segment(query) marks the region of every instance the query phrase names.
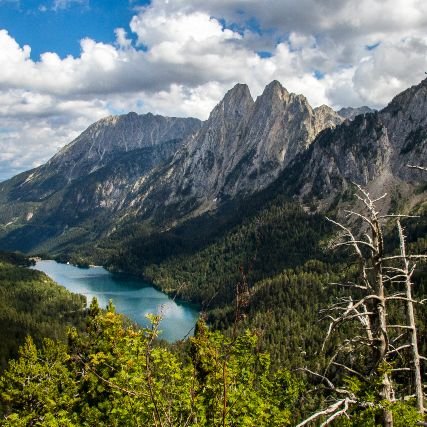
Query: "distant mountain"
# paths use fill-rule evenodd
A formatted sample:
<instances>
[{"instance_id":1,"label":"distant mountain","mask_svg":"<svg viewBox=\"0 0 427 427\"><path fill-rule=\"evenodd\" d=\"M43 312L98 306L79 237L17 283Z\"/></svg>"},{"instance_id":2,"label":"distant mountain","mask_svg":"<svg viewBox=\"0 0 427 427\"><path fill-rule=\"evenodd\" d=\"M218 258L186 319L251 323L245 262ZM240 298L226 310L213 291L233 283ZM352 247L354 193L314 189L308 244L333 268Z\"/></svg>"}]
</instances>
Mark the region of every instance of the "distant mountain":
<instances>
[{"instance_id":1,"label":"distant mountain","mask_svg":"<svg viewBox=\"0 0 427 427\"><path fill-rule=\"evenodd\" d=\"M379 195L386 192L400 199L413 195L414 187L423 186L427 178L420 170L410 169L408 165L427 165L427 79L408 89L395 97L387 107L380 111L356 116L353 121L347 121L333 129L328 129L320 133L308 150L292 164L287 173L296 177L293 183L296 192L308 200L327 200L340 192L346 191L355 183L362 185ZM414 200L422 200L423 196L421 192Z\"/></svg>"},{"instance_id":2,"label":"distant mountain","mask_svg":"<svg viewBox=\"0 0 427 427\"><path fill-rule=\"evenodd\" d=\"M214 109L207 120L166 118L149 114L142 116L131 113L125 116L107 118L94 124L44 165L0 184L0 247L31 252L68 253L79 247L103 241L124 227L131 233L135 226L143 227L145 235L172 229L187 220L209 212L218 211L230 201L241 200L262 192L267 196L273 187L280 188L280 192L321 209L331 206L337 196L352 189L352 183L359 183L379 191L390 191L404 195L413 194L416 186L422 185L423 179L420 172L407 167L408 163L418 164L426 162L427 105L426 80L400 94L383 111L358 114L352 121L344 119L327 106L312 108L304 96L290 93L274 80L254 102L246 85L240 84L231 89Z\"/></svg>"},{"instance_id":3,"label":"distant mountain","mask_svg":"<svg viewBox=\"0 0 427 427\"><path fill-rule=\"evenodd\" d=\"M48 251L54 247L46 246L40 248L40 244L55 237L58 252L63 250L63 243L75 239L84 242L94 238L114 220L113 212L123 205L125 195L131 191L136 181L143 180L151 170L168 161L190 135L194 134L200 129L202 121L192 118L174 118L158 116L151 114L140 115L131 113L122 116L108 117L93 124L77 138L66 146L44 165L19 175L0 184L0 235L7 236L3 246L26 251L36 248Z\"/></svg>"},{"instance_id":4,"label":"distant mountain","mask_svg":"<svg viewBox=\"0 0 427 427\"><path fill-rule=\"evenodd\" d=\"M345 119L353 120L356 116L363 114L367 114L376 112L376 110L371 108L367 106L363 106L359 107L355 107L357 108L349 107L344 107L337 111L337 114Z\"/></svg>"},{"instance_id":5,"label":"distant mountain","mask_svg":"<svg viewBox=\"0 0 427 427\"><path fill-rule=\"evenodd\" d=\"M261 190L273 182L295 156L306 149L321 130L341 123L342 119L330 108L326 106L313 110L304 96L290 93L277 81L273 81L254 102L246 85L238 84L226 94L224 98L214 109L198 133L185 144L170 163L152 177L143 182L136 197L139 212L144 216L164 217L173 221L187 215L192 216L217 208L223 202L232 198L246 196Z\"/></svg>"},{"instance_id":6,"label":"distant mountain","mask_svg":"<svg viewBox=\"0 0 427 427\"><path fill-rule=\"evenodd\" d=\"M196 132L201 127L201 121L193 118L171 118L152 114L138 115L135 112L120 116L110 116L100 120L92 125L73 141L62 149L44 165L29 172L18 176L18 181L25 179L17 185L14 186L16 190L15 197L20 200L39 200L47 197L76 180L84 177L117 160L121 155L136 150L148 150L154 153L147 161L157 164L169 158L183 142L187 136ZM155 161L152 156L158 157Z\"/></svg>"}]
</instances>

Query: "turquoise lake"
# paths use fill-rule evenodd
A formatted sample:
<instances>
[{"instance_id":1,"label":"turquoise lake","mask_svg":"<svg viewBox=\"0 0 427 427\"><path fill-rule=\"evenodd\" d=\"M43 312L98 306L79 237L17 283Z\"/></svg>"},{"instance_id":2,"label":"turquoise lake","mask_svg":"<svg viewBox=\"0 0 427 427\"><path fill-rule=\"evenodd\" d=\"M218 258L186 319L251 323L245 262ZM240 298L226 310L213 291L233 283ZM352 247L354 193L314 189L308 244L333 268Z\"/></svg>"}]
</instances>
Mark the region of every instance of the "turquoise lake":
<instances>
[{"instance_id":1,"label":"turquoise lake","mask_svg":"<svg viewBox=\"0 0 427 427\"><path fill-rule=\"evenodd\" d=\"M125 275L115 275L100 267L80 268L67 264L61 264L51 260L43 260L37 262L33 268L44 272L55 281L70 291L85 295L89 304L93 297L97 298L101 307L105 307L110 299L112 300L117 312L122 313L141 326L150 325L145 316L150 313L163 315L160 327L161 332L160 337L170 342L182 339L188 335L193 335L194 328L198 315L196 308L190 305L174 301L165 294L156 289L148 283Z\"/></svg>"}]
</instances>

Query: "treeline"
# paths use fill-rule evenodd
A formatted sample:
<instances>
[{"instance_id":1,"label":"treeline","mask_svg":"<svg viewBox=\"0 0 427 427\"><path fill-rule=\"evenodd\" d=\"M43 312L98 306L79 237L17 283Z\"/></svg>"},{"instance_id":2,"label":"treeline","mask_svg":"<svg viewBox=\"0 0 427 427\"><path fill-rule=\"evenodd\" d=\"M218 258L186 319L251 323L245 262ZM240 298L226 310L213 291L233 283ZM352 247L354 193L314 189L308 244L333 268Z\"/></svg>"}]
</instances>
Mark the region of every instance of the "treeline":
<instances>
[{"instance_id":1,"label":"treeline","mask_svg":"<svg viewBox=\"0 0 427 427\"><path fill-rule=\"evenodd\" d=\"M84 322L86 300L83 296L70 293L64 288L58 285L43 273L26 268L32 264L28 258L18 254L1 252L0 258L0 369L4 369L9 359L17 356L19 346L23 344L27 335L31 335L37 344L41 344L42 340L47 337L54 339L65 340L67 326L81 327Z\"/></svg>"},{"instance_id":2,"label":"treeline","mask_svg":"<svg viewBox=\"0 0 427 427\"><path fill-rule=\"evenodd\" d=\"M250 286L259 281L279 273L285 268L297 266L312 258L324 258L325 254L322 248L322 241L330 232L331 226L322 215L305 213L303 209L295 204L284 201L277 201L226 233L217 241L194 253L173 256L161 263L148 265L144 271L145 276L165 291L176 295L181 298L197 302L207 309L228 305L234 300L237 282L244 280L248 281Z\"/></svg>"},{"instance_id":3,"label":"treeline","mask_svg":"<svg viewBox=\"0 0 427 427\"><path fill-rule=\"evenodd\" d=\"M178 352L159 344L154 345L157 334L159 318L151 315L152 327L148 329L136 329L115 313L112 304L103 313L94 301L90 309L85 332L70 331L67 345L47 340L38 348L29 337L20 350L20 359L13 361L0 379L0 425L21 427L30 425L59 426L158 426L179 427L216 426L275 427L294 426L307 417L327 400L327 395L313 383L304 379L304 375L286 368L272 369L269 354L259 350L257 333L248 330L228 336L209 330L203 320L198 321L194 337ZM375 426L375 414L382 410L375 381L370 388L374 403L368 408L356 408L348 411L352 421L344 417L336 418L334 426ZM396 427L413 427L419 419L411 402L397 402L390 406L394 414ZM316 421L321 422L328 418L326 414Z\"/></svg>"},{"instance_id":4,"label":"treeline","mask_svg":"<svg viewBox=\"0 0 427 427\"><path fill-rule=\"evenodd\" d=\"M209 231L203 234L202 219L193 222L194 228L183 226L159 236L136 238L141 230L134 230L134 238L139 241L121 249L113 258L124 269L128 268L144 276L168 293L198 303L206 314L208 323L215 329L231 333L235 319L237 289L248 291L248 305L241 309L245 327L260 331L259 345L262 349L271 352L273 366L296 367L305 360L317 358L327 325L318 312L346 294L345 288L329 284L351 279L357 269L350 252L330 250L329 242L336 229L322 215L310 212L282 197L278 197L260 210L250 203L244 219L219 225L213 217L212 228L222 230L212 242ZM427 253L427 216L422 203L413 212L417 217L404 220L409 253ZM414 278L416 282L415 289L419 296L427 294L427 282L425 268L422 263ZM392 253L398 246L397 234L390 227L386 236L387 253ZM420 330L425 332L424 307L420 307ZM422 348L427 350L426 334L420 334ZM158 248L151 255L148 250L154 247L157 240ZM192 242L196 242L195 248L190 249Z\"/></svg>"}]
</instances>

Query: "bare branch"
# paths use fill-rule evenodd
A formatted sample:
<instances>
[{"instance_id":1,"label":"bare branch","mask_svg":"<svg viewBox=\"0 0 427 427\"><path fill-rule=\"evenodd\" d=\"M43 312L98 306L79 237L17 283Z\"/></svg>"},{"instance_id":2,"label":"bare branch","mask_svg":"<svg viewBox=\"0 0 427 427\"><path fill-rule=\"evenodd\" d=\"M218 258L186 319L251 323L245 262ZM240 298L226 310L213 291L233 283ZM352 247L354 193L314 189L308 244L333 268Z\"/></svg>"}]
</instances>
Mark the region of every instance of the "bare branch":
<instances>
[{"instance_id":1,"label":"bare branch","mask_svg":"<svg viewBox=\"0 0 427 427\"><path fill-rule=\"evenodd\" d=\"M373 227L373 223L365 216L357 212L349 210L343 210L349 215L351 215L356 216L362 219L372 227Z\"/></svg>"},{"instance_id":2,"label":"bare branch","mask_svg":"<svg viewBox=\"0 0 427 427\"><path fill-rule=\"evenodd\" d=\"M332 362L332 364L343 368L351 373L352 373L358 376L363 379L365 379L365 376L362 374L343 364L336 362Z\"/></svg>"},{"instance_id":3,"label":"bare branch","mask_svg":"<svg viewBox=\"0 0 427 427\"><path fill-rule=\"evenodd\" d=\"M402 333L396 337L392 340L392 343L394 343L401 339L403 337L405 337L406 333L405 331L404 333Z\"/></svg>"},{"instance_id":4,"label":"bare branch","mask_svg":"<svg viewBox=\"0 0 427 427\"><path fill-rule=\"evenodd\" d=\"M407 167L414 169L420 170L423 171L427 171L427 167L425 167L417 165L409 165L408 163Z\"/></svg>"},{"instance_id":5,"label":"bare branch","mask_svg":"<svg viewBox=\"0 0 427 427\"><path fill-rule=\"evenodd\" d=\"M333 246L335 248L337 248L341 246L352 246L355 244L365 245L365 246L369 247L372 251L376 252L376 249L371 243L360 240L352 240L352 239L347 242L342 242L338 243Z\"/></svg>"},{"instance_id":6,"label":"bare branch","mask_svg":"<svg viewBox=\"0 0 427 427\"><path fill-rule=\"evenodd\" d=\"M418 218L421 216L417 215L413 215L399 214L388 214L384 215L378 217L381 219L394 218L399 218L397 219L404 218Z\"/></svg>"},{"instance_id":7,"label":"bare branch","mask_svg":"<svg viewBox=\"0 0 427 427\"><path fill-rule=\"evenodd\" d=\"M381 258L381 261L385 261L401 259L400 260L404 259L404 257L401 255L396 255L394 256L390 256ZM427 255L406 255L405 258L407 259L426 259L427 261Z\"/></svg>"},{"instance_id":8,"label":"bare branch","mask_svg":"<svg viewBox=\"0 0 427 427\"><path fill-rule=\"evenodd\" d=\"M322 423L320 427L323 427L328 425L336 418L344 414L346 414L347 411L349 406L349 399L347 399L344 404L344 407L340 410L336 412L332 415L323 423Z\"/></svg>"},{"instance_id":9,"label":"bare branch","mask_svg":"<svg viewBox=\"0 0 427 427\"><path fill-rule=\"evenodd\" d=\"M314 414L295 427L302 427L306 425L312 421L322 416L323 416L336 413L336 411L340 412L340 416L342 412L341 406L344 406L345 410L347 410L350 403L356 403L356 401L348 398L346 398L336 402L327 408ZM322 426L326 426L328 424L323 423ZM333 417L329 422L333 420ZM328 423L328 420L325 422Z\"/></svg>"},{"instance_id":10,"label":"bare branch","mask_svg":"<svg viewBox=\"0 0 427 427\"><path fill-rule=\"evenodd\" d=\"M325 376L310 370L309 369L305 367L306 368L297 368L296 371L303 371L308 373L316 377L318 377L322 379L322 381L325 381L328 386L329 387L334 390L336 389L336 388L332 382Z\"/></svg>"},{"instance_id":11,"label":"bare branch","mask_svg":"<svg viewBox=\"0 0 427 427\"><path fill-rule=\"evenodd\" d=\"M368 290L368 287L364 285L359 285L351 282L345 283L333 282L329 285L339 286L347 288L355 288L363 290Z\"/></svg>"},{"instance_id":12,"label":"bare branch","mask_svg":"<svg viewBox=\"0 0 427 427\"><path fill-rule=\"evenodd\" d=\"M404 345L403 345L399 347L395 348L392 350L391 350L387 353L388 355L396 353L399 353L399 351L407 348L410 348L411 346L410 344L406 344Z\"/></svg>"}]
</instances>

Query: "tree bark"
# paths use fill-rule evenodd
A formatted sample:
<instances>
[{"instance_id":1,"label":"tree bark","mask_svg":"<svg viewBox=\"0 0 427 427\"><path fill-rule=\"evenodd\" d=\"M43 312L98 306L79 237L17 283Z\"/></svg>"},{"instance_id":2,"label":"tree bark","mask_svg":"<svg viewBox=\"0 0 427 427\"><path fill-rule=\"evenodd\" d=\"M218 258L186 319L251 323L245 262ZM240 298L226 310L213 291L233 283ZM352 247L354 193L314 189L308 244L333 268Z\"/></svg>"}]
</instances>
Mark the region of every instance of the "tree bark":
<instances>
[{"instance_id":1,"label":"tree bark","mask_svg":"<svg viewBox=\"0 0 427 427\"><path fill-rule=\"evenodd\" d=\"M402 227L398 219L397 224L399 233L400 243L400 250L404 266L406 301L406 306L407 324L410 328L410 341L414 373L415 391L417 404L417 408L420 414L424 415L424 406L423 387L421 375L420 356L419 357L417 332L412 294L412 287L413 285L411 280L412 272L410 269L409 261L406 252L405 238Z\"/></svg>"}]
</instances>

